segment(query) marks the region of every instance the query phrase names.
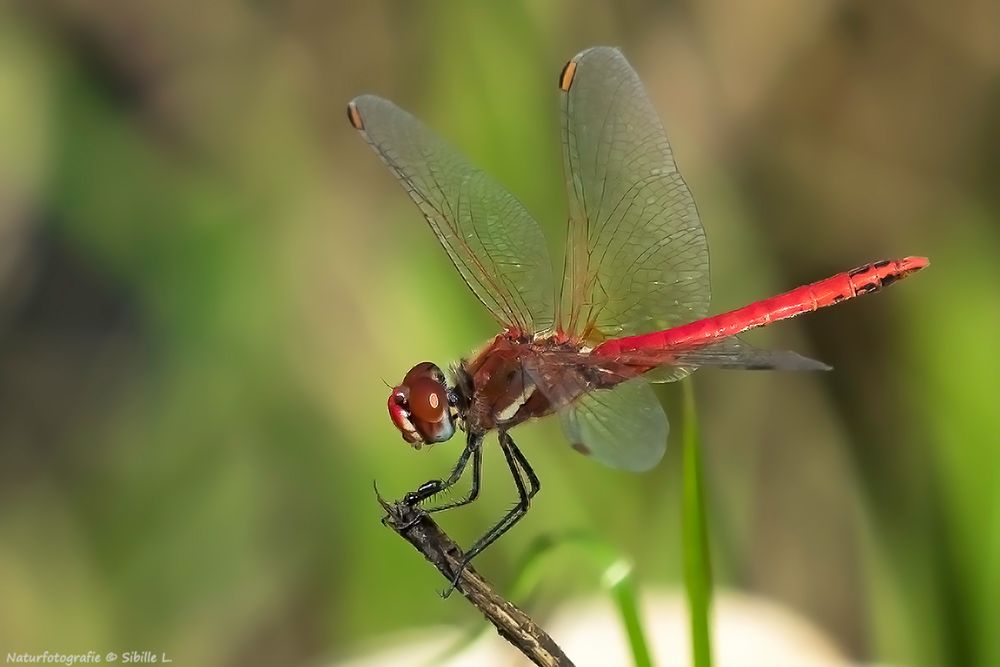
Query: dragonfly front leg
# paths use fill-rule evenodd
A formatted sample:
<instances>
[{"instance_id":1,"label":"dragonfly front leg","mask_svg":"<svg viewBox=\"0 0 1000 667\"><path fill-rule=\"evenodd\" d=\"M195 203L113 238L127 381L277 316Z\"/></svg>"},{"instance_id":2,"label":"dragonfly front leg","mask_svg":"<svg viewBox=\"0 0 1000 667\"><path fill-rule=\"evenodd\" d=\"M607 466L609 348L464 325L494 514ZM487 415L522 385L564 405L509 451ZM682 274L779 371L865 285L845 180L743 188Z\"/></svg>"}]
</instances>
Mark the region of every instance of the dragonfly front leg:
<instances>
[{"instance_id":1,"label":"dragonfly front leg","mask_svg":"<svg viewBox=\"0 0 1000 667\"><path fill-rule=\"evenodd\" d=\"M465 470L471 457L473 463L473 478L472 487L469 494L461 500L424 510L431 513L470 503L478 497L480 484L482 461L482 442L484 438L483 434L469 433L466 446L448 478L444 480L430 480L422 484L414 491L408 493L403 497L403 502L410 506L414 506L446 490L458 482Z\"/></svg>"},{"instance_id":2,"label":"dragonfly front leg","mask_svg":"<svg viewBox=\"0 0 1000 667\"><path fill-rule=\"evenodd\" d=\"M421 508L428 513L433 513L458 507L469 504L476 500L479 495L481 483L482 461L482 447L476 447L472 454L472 481L469 492L462 498L429 508Z\"/></svg>"},{"instance_id":3,"label":"dragonfly front leg","mask_svg":"<svg viewBox=\"0 0 1000 667\"><path fill-rule=\"evenodd\" d=\"M514 479L519 498L518 503L493 527L467 550L452 579L451 586L442 594L447 598L457 585L462 573L474 557L483 551L517 523L527 513L531 500L540 490L540 481L528 462L507 432L499 432L499 441L509 468ZM527 478L527 486L522 476L522 472Z\"/></svg>"}]
</instances>

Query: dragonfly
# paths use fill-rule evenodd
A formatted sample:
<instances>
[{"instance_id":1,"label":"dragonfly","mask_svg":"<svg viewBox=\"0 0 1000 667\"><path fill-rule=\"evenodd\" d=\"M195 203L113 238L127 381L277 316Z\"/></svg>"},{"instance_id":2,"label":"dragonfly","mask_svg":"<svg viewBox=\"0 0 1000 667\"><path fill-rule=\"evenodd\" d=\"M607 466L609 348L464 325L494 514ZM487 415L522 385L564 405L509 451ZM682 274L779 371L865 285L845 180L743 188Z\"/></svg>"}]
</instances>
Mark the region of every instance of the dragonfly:
<instances>
[{"instance_id":1,"label":"dragonfly","mask_svg":"<svg viewBox=\"0 0 1000 667\"><path fill-rule=\"evenodd\" d=\"M462 279L502 328L481 350L455 364L448 376L435 363L424 361L413 366L387 398L388 414L404 440L416 449L449 440L459 429L465 431L465 446L447 478L427 481L403 497L402 502L429 513L471 504L479 496L485 436L495 430L518 495L518 502L466 551L455 581L468 563L524 517L541 486L539 478L510 434L521 423L555 413L571 448L611 467L638 472L655 467L665 452L669 422L650 384L678 380L699 368L799 370L830 370L828 365L793 352L758 349L739 338L740 333L881 289L929 265L924 257L877 261L719 315L708 316L710 289L708 244L694 200L677 167L666 133L634 69L618 48L596 47L580 52L565 65L558 78L565 185L568 197L567 242L558 294L546 242L539 225L514 196L409 113L381 97L361 95L349 103L346 116L417 205ZM471 488L461 498L426 507L426 503L459 482L471 465Z\"/></svg>"}]
</instances>

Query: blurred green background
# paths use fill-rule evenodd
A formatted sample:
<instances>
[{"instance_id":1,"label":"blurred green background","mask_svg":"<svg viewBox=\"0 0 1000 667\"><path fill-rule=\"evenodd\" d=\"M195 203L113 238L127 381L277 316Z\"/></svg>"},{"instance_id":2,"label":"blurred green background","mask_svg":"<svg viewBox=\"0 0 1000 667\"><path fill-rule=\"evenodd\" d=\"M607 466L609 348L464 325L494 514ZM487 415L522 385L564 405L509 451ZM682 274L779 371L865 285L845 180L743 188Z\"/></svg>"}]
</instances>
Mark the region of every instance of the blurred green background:
<instances>
[{"instance_id":1,"label":"blurred green background","mask_svg":"<svg viewBox=\"0 0 1000 667\"><path fill-rule=\"evenodd\" d=\"M180 2L33 0L0 5L0 652L131 648L170 652L178 664L313 664L349 654L384 632L480 621L461 599L439 600L440 577L380 523L371 481L393 497L451 468L459 444L413 453L384 414L388 388L416 361L452 362L494 334L493 323L460 281L411 202L344 119L344 104L357 93L376 92L415 112L509 187L540 220L558 257L565 228L555 78L565 60L589 45L618 44L636 67L669 131L678 162L697 199L713 253L715 313L874 259L929 255L932 268L886 292L752 334L758 345L793 348L834 365L830 374L698 373L695 380L703 431L717 583L774 599L815 623L853 660L920 665L1000 665L1000 430L998 426L1000 310L1000 6L984 2L773 2L328 3L321 0ZM607 470L567 450L554 422L522 427L519 439L545 486L527 519L478 563L504 589L531 540L571 529L592 529L633 558L646 585L678 585L680 575L677 443L657 469L643 477ZM514 500L498 448L488 449L484 500L441 519L457 538L470 541ZM528 607L537 614L599 585L570 551ZM661 392L671 409L679 403L678 386Z\"/></svg>"}]
</instances>

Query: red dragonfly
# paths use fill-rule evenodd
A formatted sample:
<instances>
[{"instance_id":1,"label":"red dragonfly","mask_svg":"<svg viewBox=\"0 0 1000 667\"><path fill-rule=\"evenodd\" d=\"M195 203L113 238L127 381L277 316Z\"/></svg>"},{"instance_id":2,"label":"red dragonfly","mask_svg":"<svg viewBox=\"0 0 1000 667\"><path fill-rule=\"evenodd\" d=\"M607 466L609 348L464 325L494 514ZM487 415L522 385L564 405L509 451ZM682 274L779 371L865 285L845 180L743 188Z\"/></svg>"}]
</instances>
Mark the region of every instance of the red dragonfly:
<instances>
[{"instance_id":1,"label":"red dragonfly","mask_svg":"<svg viewBox=\"0 0 1000 667\"><path fill-rule=\"evenodd\" d=\"M471 491L460 499L422 510L433 513L475 501L480 487L483 437L495 428L519 496L518 504L466 552L465 564L523 517L541 484L509 433L514 426L531 419L557 413L572 448L612 467L636 471L648 470L663 457L669 424L649 382L677 381L699 367L744 369L829 370L826 365L791 352L760 350L738 339L739 333L878 290L928 265L922 256L875 262L720 315L708 317L710 294L708 248L695 203L677 168L667 137L635 71L617 48L598 47L583 51L567 63L559 77L565 181L569 200L568 237L561 290L556 300L551 261L542 231L519 201L414 117L381 97L362 95L349 103L347 116L416 203L466 284L501 325L502 331L480 351L455 365L450 383L437 365L425 361L413 367L388 398L388 412L404 440L416 448L450 439L458 426L466 432L466 446L448 478L428 481L403 498L414 507L454 485L472 463Z\"/></svg>"}]
</instances>

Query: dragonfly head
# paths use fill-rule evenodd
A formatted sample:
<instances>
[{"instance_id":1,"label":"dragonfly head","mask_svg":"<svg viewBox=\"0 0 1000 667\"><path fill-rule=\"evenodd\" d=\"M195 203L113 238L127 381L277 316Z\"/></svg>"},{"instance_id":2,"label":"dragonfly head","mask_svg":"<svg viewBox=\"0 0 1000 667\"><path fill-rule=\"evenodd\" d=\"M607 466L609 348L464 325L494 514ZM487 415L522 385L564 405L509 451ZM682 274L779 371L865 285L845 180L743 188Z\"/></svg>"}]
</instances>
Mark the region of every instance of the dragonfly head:
<instances>
[{"instance_id":1,"label":"dragonfly head","mask_svg":"<svg viewBox=\"0 0 1000 667\"><path fill-rule=\"evenodd\" d=\"M388 409L392 422L400 431L404 440L418 450L422 445L442 442L451 438L455 431L455 401L447 386L444 374L436 365L430 362L423 362L413 367L405 376L401 384L393 388L388 400Z\"/></svg>"}]
</instances>

